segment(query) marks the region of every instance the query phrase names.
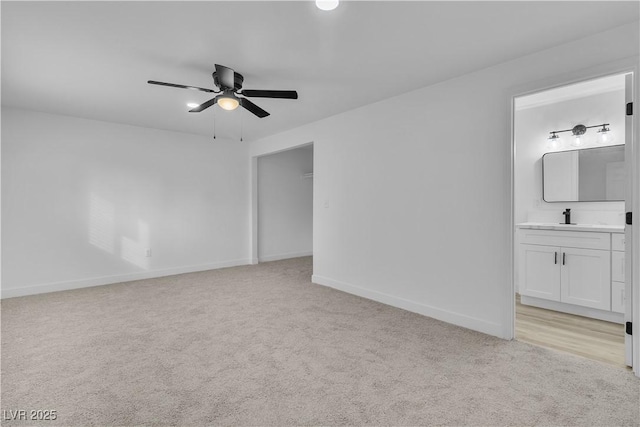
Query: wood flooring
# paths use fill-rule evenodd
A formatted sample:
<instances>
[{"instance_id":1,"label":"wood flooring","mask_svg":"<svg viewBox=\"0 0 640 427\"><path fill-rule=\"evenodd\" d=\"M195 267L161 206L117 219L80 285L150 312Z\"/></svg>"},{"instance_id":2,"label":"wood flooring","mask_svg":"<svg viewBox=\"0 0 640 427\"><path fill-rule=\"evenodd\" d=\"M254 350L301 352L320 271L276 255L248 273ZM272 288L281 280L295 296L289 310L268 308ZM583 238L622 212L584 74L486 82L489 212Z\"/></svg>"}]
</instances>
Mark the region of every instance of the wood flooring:
<instances>
[{"instance_id":1,"label":"wood flooring","mask_svg":"<svg viewBox=\"0 0 640 427\"><path fill-rule=\"evenodd\" d=\"M624 357L624 329L623 325L585 317L524 305L520 301L520 295L516 295L516 339L527 343L567 352L591 359L626 368Z\"/></svg>"}]
</instances>

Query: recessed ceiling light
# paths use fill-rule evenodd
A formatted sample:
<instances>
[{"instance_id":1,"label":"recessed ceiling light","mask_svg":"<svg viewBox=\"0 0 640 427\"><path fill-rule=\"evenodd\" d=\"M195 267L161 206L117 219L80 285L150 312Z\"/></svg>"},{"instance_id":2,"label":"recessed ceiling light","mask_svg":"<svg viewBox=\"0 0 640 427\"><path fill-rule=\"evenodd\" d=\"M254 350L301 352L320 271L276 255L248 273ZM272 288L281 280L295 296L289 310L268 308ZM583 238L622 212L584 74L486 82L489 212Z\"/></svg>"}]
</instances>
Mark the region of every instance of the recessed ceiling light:
<instances>
[{"instance_id":1,"label":"recessed ceiling light","mask_svg":"<svg viewBox=\"0 0 640 427\"><path fill-rule=\"evenodd\" d=\"M191 103L191 102L186 104L187 106L187 107L191 108L195 108L199 106L200 104L195 103Z\"/></svg>"},{"instance_id":2,"label":"recessed ceiling light","mask_svg":"<svg viewBox=\"0 0 640 427\"><path fill-rule=\"evenodd\" d=\"M339 0L316 0L316 6L320 9L325 11L329 11L335 9L339 4Z\"/></svg>"}]
</instances>

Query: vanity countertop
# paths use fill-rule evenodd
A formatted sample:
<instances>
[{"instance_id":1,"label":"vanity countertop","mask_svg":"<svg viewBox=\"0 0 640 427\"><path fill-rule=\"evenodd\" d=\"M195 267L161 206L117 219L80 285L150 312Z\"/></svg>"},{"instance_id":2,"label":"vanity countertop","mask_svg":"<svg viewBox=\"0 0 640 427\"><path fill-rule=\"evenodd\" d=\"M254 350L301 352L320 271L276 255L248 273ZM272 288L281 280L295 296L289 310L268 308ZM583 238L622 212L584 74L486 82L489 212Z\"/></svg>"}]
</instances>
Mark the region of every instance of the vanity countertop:
<instances>
[{"instance_id":1,"label":"vanity countertop","mask_svg":"<svg viewBox=\"0 0 640 427\"><path fill-rule=\"evenodd\" d=\"M532 229L550 230L573 231L601 232L618 233L624 233L625 227L621 225L611 225L589 224L569 224L569 225L561 223L556 224L552 223L545 223L528 222L522 223L516 225L517 228Z\"/></svg>"}]
</instances>

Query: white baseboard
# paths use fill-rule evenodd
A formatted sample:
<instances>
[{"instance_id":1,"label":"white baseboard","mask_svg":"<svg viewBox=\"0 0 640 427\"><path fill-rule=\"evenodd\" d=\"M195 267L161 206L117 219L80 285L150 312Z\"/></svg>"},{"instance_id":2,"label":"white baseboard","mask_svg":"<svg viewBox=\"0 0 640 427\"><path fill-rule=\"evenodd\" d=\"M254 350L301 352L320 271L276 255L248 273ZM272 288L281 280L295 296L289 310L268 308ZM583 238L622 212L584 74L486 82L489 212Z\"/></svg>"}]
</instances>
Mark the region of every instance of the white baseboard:
<instances>
[{"instance_id":1,"label":"white baseboard","mask_svg":"<svg viewBox=\"0 0 640 427\"><path fill-rule=\"evenodd\" d=\"M105 276L70 281L58 282L15 288L1 288L1 299L46 293L90 287L99 286L117 283L182 274L250 264L252 259L240 259L215 263L195 265L139 272L119 275Z\"/></svg>"},{"instance_id":2,"label":"white baseboard","mask_svg":"<svg viewBox=\"0 0 640 427\"><path fill-rule=\"evenodd\" d=\"M265 262L301 257L310 256L314 255L312 251L306 251L302 252L294 252L272 255L259 257L259 262Z\"/></svg>"},{"instance_id":3,"label":"white baseboard","mask_svg":"<svg viewBox=\"0 0 640 427\"><path fill-rule=\"evenodd\" d=\"M459 326L497 337L504 338L504 330L503 326L497 323L438 308L399 297L376 291L367 289L354 285L338 281L317 275L312 275L312 282L316 284L322 285L392 306L416 313Z\"/></svg>"},{"instance_id":4,"label":"white baseboard","mask_svg":"<svg viewBox=\"0 0 640 427\"><path fill-rule=\"evenodd\" d=\"M547 300L529 296L521 295L521 304L556 311L592 318L620 324L624 324L624 314L608 311L585 307L554 301Z\"/></svg>"}]
</instances>

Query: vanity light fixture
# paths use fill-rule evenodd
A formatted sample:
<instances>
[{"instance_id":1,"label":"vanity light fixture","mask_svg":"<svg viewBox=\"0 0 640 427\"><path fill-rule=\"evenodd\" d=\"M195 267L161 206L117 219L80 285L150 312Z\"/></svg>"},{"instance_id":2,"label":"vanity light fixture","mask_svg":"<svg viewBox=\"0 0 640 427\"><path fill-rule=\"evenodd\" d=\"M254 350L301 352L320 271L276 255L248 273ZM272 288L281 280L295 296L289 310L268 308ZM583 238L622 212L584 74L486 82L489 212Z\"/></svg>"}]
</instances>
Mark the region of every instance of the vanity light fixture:
<instances>
[{"instance_id":1,"label":"vanity light fixture","mask_svg":"<svg viewBox=\"0 0 640 427\"><path fill-rule=\"evenodd\" d=\"M587 126L579 124L570 129L551 131L547 141L550 148L556 148L559 144L559 138L558 133L568 132L572 132L574 139L571 145L578 147L583 145L583 136L589 128L601 128L598 132L599 136L599 140L601 143L605 143L609 140L610 124L605 123L599 125Z\"/></svg>"}]
</instances>

